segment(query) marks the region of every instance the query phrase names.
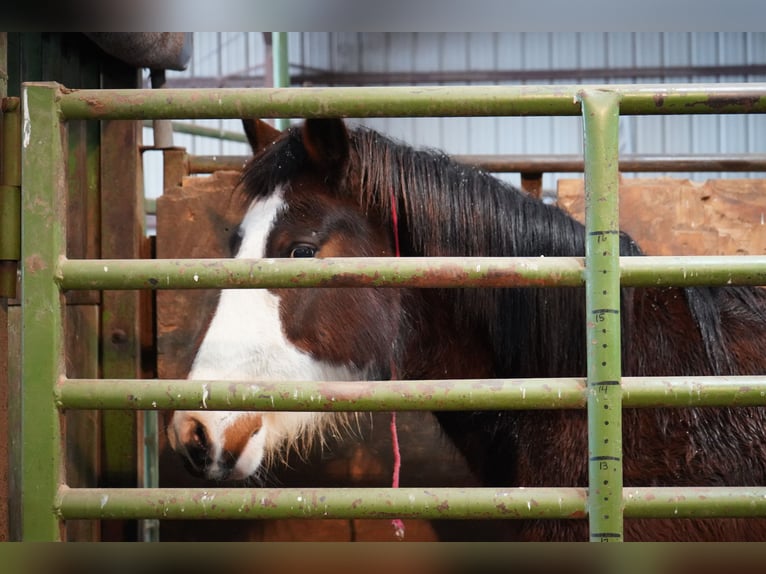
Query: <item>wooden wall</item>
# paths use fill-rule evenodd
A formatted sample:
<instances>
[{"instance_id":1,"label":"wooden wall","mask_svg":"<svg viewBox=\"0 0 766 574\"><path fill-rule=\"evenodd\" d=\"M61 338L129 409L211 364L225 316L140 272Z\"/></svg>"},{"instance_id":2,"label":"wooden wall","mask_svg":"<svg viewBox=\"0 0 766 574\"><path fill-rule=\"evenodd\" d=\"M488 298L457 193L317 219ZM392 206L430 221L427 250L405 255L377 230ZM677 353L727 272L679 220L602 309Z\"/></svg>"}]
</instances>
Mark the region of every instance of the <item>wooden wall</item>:
<instances>
[{"instance_id":1,"label":"wooden wall","mask_svg":"<svg viewBox=\"0 0 766 574\"><path fill-rule=\"evenodd\" d=\"M705 182L694 182L687 179L664 178L654 179L635 179L623 178L620 184L620 229L630 234L642 247L647 255L766 255L766 180L742 179L709 180ZM584 222L584 188L582 179L560 180L558 188L558 204L578 219Z\"/></svg>"},{"instance_id":2,"label":"wooden wall","mask_svg":"<svg viewBox=\"0 0 766 574\"><path fill-rule=\"evenodd\" d=\"M141 124L134 121L70 121L67 126L67 202L67 256L74 258L99 257L139 257L147 252L147 240L143 232L144 213L140 153ZM67 294L66 324L67 374L72 377L123 376L131 378L141 376L141 338L139 310L142 296L138 292L126 293L73 292ZM8 33L7 42L8 96L19 97L23 81L56 81L70 88L134 88L140 85L139 71L105 54L81 33ZM135 412L103 413L92 411L70 411L66 416L67 448L67 482L73 486L137 486L137 476ZM0 539L20 539L21 511L18 493L22 486L19 465L15 465L23 439L18 415L20 402L20 348L18 299L3 304L0 314L0 354L0 428L8 439L0 447L0 457L9 462L7 482L0 478L0 500L8 501L7 512L0 503ZM99 521L70 521L67 525L68 540L136 540L136 522L105 521L103 533ZM8 417L2 407L7 398Z\"/></svg>"}]
</instances>

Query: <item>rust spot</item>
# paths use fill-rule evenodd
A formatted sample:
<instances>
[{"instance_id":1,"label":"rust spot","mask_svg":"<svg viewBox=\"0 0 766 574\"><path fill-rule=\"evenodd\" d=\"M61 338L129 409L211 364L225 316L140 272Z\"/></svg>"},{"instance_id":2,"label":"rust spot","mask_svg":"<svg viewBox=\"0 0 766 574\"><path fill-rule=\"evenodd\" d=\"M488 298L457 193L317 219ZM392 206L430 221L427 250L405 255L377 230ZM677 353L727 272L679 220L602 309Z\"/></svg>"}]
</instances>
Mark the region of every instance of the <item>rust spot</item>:
<instances>
[{"instance_id":1,"label":"rust spot","mask_svg":"<svg viewBox=\"0 0 766 574\"><path fill-rule=\"evenodd\" d=\"M655 94L653 98L656 107L660 108L664 105L665 97L663 94Z\"/></svg>"},{"instance_id":2,"label":"rust spot","mask_svg":"<svg viewBox=\"0 0 766 574\"><path fill-rule=\"evenodd\" d=\"M437 506L436 509L439 512L445 512L449 510L449 504L447 500L445 500Z\"/></svg>"},{"instance_id":3,"label":"rust spot","mask_svg":"<svg viewBox=\"0 0 766 574\"><path fill-rule=\"evenodd\" d=\"M753 96L732 97L711 97L705 102L700 102L714 110L719 111L736 107L741 107L743 112L749 112L760 103L760 96L752 95ZM689 103L686 107L695 107L697 103Z\"/></svg>"},{"instance_id":4,"label":"rust spot","mask_svg":"<svg viewBox=\"0 0 766 574\"><path fill-rule=\"evenodd\" d=\"M586 513L582 510L578 510L570 514L569 518L579 519L577 518L584 518L586 517Z\"/></svg>"},{"instance_id":5,"label":"rust spot","mask_svg":"<svg viewBox=\"0 0 766 574\"><path fill-rule=\"evenodd\" d=\"M33 273L39 272L48 268L44 260L39 254L33 254L26 258L26 266L29 271Z\"/></svg>"}]
</instances>

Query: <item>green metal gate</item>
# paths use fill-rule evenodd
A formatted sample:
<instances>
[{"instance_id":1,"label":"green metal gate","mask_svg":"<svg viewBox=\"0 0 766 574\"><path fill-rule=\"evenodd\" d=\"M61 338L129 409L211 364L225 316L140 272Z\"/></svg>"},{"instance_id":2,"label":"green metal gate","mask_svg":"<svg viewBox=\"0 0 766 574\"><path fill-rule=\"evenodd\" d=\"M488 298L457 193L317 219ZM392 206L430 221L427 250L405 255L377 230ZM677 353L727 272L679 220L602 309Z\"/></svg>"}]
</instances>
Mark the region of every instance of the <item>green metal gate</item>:
<instances>
[{"instance_id":1,"label":"green metal gate","mask_svg":"<svg viewBox=\"0 0 766 574\"><path fill-rule=\"evenodd\" d=\"M622 378L620 365L619 286L731 284L766 285L766 256L618 258L618 119L620 114L766 113L766 86L755 84L624 86L490 86L414 88L325 88L225 90L69 90L57 84L27 84L22 95L22 257L23 261L22 342L23 427L22 470L23 539L60 540L63 519L127 518L410 518L546 518L589 517L591 540L622 541L623 517L766 516L766 488L622 488L621 420L623 406L766 405L766 377ZM585 258L486 258L289 260L266 266L255 260L72 260L65 257L66 180L63 125L74 119L152 119L167 118L451 116L582 115L584 136L587 250ZM362 383L349 383L344 399L331 397L330 384L283 382L279 400L257 395L251 384L224 381L71 379L66 376L64 352L63 291L100 290L310 286L332 279L334 286L453 286L459 273L465 286L585 285L589 349L587 379L450 381L420 396L421 384L408 381L405 394L396 382ZM589 488L450 488L280 489L256 488L171 489L69 488L63 470L62 433L65 409L199 409L316 410L319 402L337 410L517 409L587 407L589 426Z\"/></svg>"}]
</instances>

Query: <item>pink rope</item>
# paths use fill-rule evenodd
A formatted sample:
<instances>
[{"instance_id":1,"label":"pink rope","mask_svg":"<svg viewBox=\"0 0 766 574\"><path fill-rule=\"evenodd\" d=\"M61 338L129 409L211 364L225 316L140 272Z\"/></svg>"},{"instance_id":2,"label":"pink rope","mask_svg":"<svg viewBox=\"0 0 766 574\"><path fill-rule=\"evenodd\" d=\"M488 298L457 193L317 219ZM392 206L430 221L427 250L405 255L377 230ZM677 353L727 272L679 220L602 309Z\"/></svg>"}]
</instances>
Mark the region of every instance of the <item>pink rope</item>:
<instances>
[{"instance_id":1,"label":"pink rope","mask_svg":"<svg viewBox=\"0 0 766 574\"><path fill-rule=\"evenodd\" d=\"M393 464L392 488L399 488L399 480L401 463L401 459L396 422L396 412L392 412L390 426L394 459ZM403 539L405 534L405 527L403 521L397 517L396 519L392 519L391 523L394 528L395 536L400 539Z\"/></svg>"},{"instance_id":2,"label":"pink rope","mask_svg":"<svg viewBox=\"0 0 766 574\"><path fill-rule=\"evenodd\" d=\"M399 483L401 463L401 458L396 421L396 413L395 411L391 413L390 427L393 455L393 465L392 488L399 488ZM398 232L398 221L396 205L396 200L392 189L391 192L391 207L395 252L396 257L400 257L400 250ZM401 519L397 518L391 521L395 535L399 539L403 539L405 534L405 525ZM395 365L392 360L391 369L391 378L397 378Z\"/></svg>"},{"instance_id":3,"label":"pink rope","mask_svg":"<svg viewBox=\"0 0 766 574\"><path fill-rule=\"evenodd\" d=\"M398 219L396 205L396 201L394 195L393 190L391 190L391 206L392 220L395 249L395 256L400 258L400 249L398 231Z\"/></svg>"}]
</instances>

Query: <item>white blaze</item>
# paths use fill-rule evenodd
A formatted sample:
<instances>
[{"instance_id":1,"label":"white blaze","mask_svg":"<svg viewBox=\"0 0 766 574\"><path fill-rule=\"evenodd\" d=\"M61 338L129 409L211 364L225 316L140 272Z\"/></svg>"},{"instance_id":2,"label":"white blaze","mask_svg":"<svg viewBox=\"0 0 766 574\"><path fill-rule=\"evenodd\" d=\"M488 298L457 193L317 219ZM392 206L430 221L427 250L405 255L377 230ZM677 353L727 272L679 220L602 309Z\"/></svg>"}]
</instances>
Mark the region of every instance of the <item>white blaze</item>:
<instances>
[{"instance_id":1,"label":"white blaze","mask_svg":"<svg viewBox=\"0 0 766 574\"><path fill-rule=\"evenodd\" d=\"M353 380L363 377L357 369L331 365L314 359L288 341L281 326L278 297L264 289L229 289L222 291L218 307L192 366L189 378L199 380L235 380L242 381L265 380ZM230 478L245 478L255 473L266 455L276 453L285 443L321 427L322 413L270 412L262 414L263 424L260 431L252 436L232 471ZM242 243L236 258L265 258L267 240L279 211L284 205L282 189L277 189L272 195L253 204L241 223ZM174 415L170 441L176 449L182 422L191 415L206 427L213 463L208 470L208 477L215 478L221 473L218 463L222 450L223 437L226 427L251 413L211 411L177 411Z\"/></svg>"}]
</instances>

